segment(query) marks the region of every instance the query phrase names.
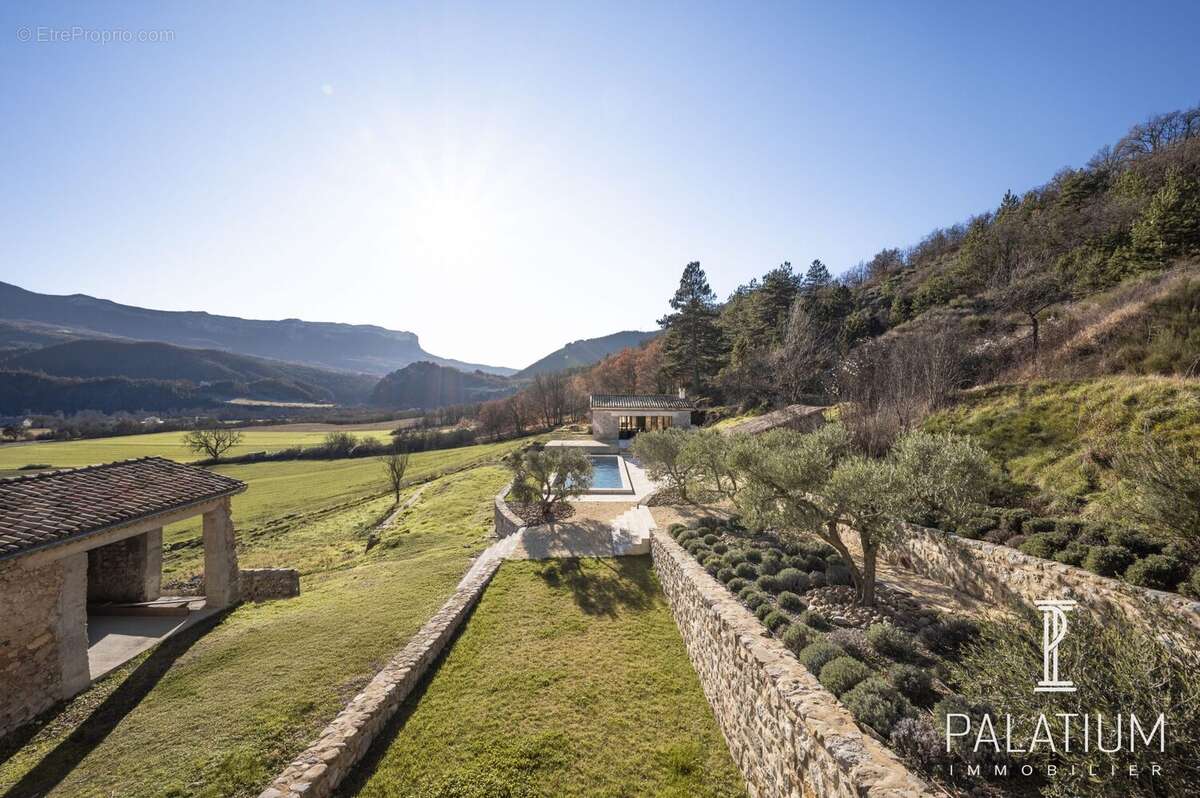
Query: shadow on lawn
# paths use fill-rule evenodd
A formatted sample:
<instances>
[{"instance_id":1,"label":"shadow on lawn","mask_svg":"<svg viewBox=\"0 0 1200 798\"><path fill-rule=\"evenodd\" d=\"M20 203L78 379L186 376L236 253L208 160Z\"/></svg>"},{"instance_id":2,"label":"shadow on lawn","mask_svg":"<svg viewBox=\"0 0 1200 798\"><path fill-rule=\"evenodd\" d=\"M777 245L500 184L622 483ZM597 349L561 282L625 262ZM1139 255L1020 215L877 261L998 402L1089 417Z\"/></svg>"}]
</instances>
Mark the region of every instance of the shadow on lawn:
<instances>
[{"instance_id":1,"label":"shadow on lawn","mask_svg":"<svg viewBox=\"0 0 1200 798\"><path fill-rule=\"evenodd\" d=\"M229 613L223 612L209 617L162 642L63 740L4 794L4 798L22 798L44 795L61 783L81 761L99 745L125 716L137 706L181 655ZM55 721L66 708L61 706L44 715L18 732L20 737L11 741L19 747L29 741L45 726Z\"/></svg>"},{"instance_id":2,"label":"shadow on lawn","mask_svg":"<svg viewBox=\"0 0 1200 798\"><path fill-rule=\"evenodd\" d=\"M598 567L586 570L579 558L567 558L548 564L539 571L539 576L551 587L565 586L571 590L576 604L585 614L615 617L620 609L645 609L651 606L657 588L651 576L648 556L603 559L588 559L588 563Z\"/></svg>"}]
</instances>

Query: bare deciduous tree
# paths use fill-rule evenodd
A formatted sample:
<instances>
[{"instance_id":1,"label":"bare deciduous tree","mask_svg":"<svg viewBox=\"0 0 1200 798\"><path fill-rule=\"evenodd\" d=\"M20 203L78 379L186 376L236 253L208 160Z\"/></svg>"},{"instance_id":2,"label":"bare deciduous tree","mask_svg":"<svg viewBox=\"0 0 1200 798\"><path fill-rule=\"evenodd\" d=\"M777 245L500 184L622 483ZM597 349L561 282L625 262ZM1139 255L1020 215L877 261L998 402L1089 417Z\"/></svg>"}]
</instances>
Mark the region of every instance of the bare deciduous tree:
<instances>
[{"instance_id":1,"label":"bare deciduous tree","mask_svg":"<svg viewBox=\"0 0 1200 798\"><path fill-rule=\"evenodd\" d=\"M1066 299L1068 294L1059 275L1054 270L1036 262L1025 262L1017 269L998 290L997 299L1001 308L1010 312L1020 314L1024 320L1021 324L1030 328L1032 358L1036 364L1040 357L1040 316L1044 311Z\"/></svg>"},{"instance_id":2,"label":"bare deciduous tree","mask_svg":"<svg viewBox=\"0 0 1200 798\"><path fill-rule=\"evenodd\" d=\"M191 451L197 454L207 455L208 459L218 461L223 454L241 442L242 436L239 431L220 426L198 428L190 431L183 436L183 444Z\"/></svg>"},{"instance_id":3,"label":"bare deciduous tree","mask_svg":"<svg viewBox=\"0 0 1200 798\"><path fill-rule=\"evenodd\" d=\"M561 372L538 374L529 389L531 399L546 426L557 427L563 424L569 411L570 401L567 376Z\"/></svg>"},{"instance_id":4,"label":"bare deciduous tree","mask_svg":"<svg viewBox=\"0 0 1200 798\"><path fill-rule=\"evenodd\" d=\"M410 458L410 453L397 443L390 452L378 458L384 469L395 498L397 505L400 500L400 495Z\"/></svg>"},{"instance_id":5,"label":"bare deciduous tree","mask_svg":"<svg viewBox=\"0 0 1200 798\"><path fill-rule=\"evenodd\" d=\"M841 364L838 375L838 393L843 402L842 420L859 450L871 457L882 457L900 435L915 428L930 413L946 404L954 391L964 382L966 375L962 337L948 327L930 332L916 332L879 339L861 346Z\"/></svg>"}]
</instances>

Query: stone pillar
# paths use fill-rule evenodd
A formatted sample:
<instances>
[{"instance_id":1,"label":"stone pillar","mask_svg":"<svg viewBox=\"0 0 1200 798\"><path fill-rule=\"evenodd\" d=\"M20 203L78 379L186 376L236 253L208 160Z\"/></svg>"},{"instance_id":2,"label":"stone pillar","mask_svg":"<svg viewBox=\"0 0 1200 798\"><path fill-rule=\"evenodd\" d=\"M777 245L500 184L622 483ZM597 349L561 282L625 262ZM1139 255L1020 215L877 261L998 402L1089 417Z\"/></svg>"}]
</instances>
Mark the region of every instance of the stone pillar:
<instances>
[{"instance_id":1,"label":"stone pillar","mask_svg":"<svg viewBox=\"0 0 1200 798\"><path fill-rule=\"evenodd\" d=\"M157 599L161 592L162 542L162 528L148 532L87 551L87 599L93 602L142 602Z\"/></svg>"},{"instance_id":2,"label":"stone pillar","mask_svg":"<svg viewBox=\"0 0 1200 798\"><path fill-rule=\"evenodd\" d=\"M203 514L203 538L205 554L205 585L206 605L211 608L225 608L239 601L239 582L235 532L231 517L230 499L226 496L217 508Z\"/></svg>"},{"instance_id":3,"label":"stone pillar","mask_svg":"<svg viewBox=\"0 0 1200 798\"><path fill-rule=\"evenodd\" d=\"M61 699L70 698L90 686L91 681L88 654L87 615L89 558L87 551L67 556L60 561L63 572L62 586L58 599L58 617L57 621L58 655L61 672Z\"/></svg>"},{"instance_id":4,"label":"stone pillar","mask_svg":"<svg viewBox=\"0 0 1200 798\"><path fill-rule=\"evenodd\" d=\"M601 440L616 439L619 435L619 413L613 411L593 410L592 415L592 433L594 438Z\"/></svg>"}]
</instances>

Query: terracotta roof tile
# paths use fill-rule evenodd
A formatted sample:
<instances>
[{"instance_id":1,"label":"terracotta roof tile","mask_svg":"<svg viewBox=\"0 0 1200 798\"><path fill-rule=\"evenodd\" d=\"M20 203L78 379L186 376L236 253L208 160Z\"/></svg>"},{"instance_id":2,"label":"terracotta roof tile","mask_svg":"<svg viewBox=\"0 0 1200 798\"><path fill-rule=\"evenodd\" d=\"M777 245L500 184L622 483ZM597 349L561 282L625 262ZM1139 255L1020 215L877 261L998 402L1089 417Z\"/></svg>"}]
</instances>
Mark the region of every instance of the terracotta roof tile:
<instances>
[{"instance_id":1,"label":"terracotta roof tile","mask_svg":"<svg viewBox=\"0 0 1200 798\"><path fill-rule=\"evenodd\" d=\"M593 394L590 398L590 405L592 409L618 409L685 410L692 409L694 405L687 399L668 394L660 395L645 394L641 395L623 395Z\"/></svg>"},{"instance_id":2,"label":"terracotta roof tile","mask_svg":"<svg viewBox=\"0 0 1200 798\"><path fill-rule=\"evenodd\" d=\"M0 480L0 560L18 556L31 550L59 544L110 527L181 508L206 500L240 492L246 488L245 483L204 469L156 457L150 457L76 469L52 471Z\"/></svg>"}]
</instances>

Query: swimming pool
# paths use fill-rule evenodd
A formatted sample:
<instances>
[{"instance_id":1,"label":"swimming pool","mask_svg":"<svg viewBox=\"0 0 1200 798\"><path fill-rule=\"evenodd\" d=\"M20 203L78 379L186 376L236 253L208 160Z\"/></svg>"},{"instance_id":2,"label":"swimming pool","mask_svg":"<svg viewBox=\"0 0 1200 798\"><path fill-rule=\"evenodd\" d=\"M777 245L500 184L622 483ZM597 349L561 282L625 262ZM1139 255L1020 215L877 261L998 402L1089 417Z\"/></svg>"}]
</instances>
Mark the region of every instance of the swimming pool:
<instances>
[{"instance_id":1,"label":"swimming pool","mask_svg":"<svg viewBox=\"0 0 1200 798\"><path fill-rule=\"evenodd\" d=\"M593 468L592 483L591 488L595 490L621 490L624 486L621 473L620 457L616 455L589 455Z\"/></svg>"}]
</instances>

